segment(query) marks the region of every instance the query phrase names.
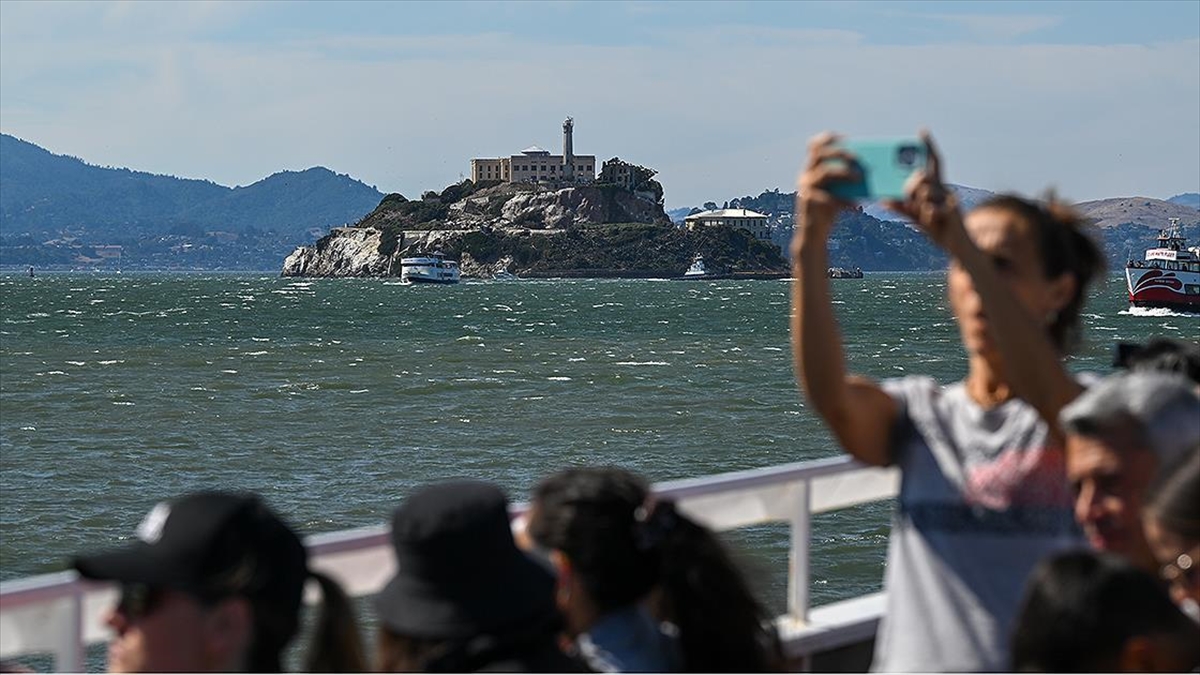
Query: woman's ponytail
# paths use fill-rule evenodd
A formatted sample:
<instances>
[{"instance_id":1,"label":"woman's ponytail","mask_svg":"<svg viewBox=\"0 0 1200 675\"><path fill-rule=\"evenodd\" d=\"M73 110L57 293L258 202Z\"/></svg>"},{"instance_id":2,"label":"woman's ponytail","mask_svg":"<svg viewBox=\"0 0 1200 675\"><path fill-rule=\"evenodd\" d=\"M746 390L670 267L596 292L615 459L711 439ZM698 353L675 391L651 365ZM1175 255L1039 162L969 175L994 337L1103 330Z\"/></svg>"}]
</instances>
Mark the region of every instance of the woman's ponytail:
<instances>
[{"instance_id":1,"label":"woman's ponytail","mask_svg":"<svg viewBox=\"0 0 1200 675\"><path fill-rule=\"evenodd\" d=\"M782 650L771 617L754 596L740 571L719 539L709 530L676 511L673 501L663 500L646 507L643 529L655 544L661 561L657 615L677 627L685 672L774 672L783 670Z\"/></svg>"},{"instance_id":2,"label":"woman's ponytail","mask_svg":"<svg viewBox=\"0 0 1200 675\"><path fill-rule=\"evenodd\" d=\"M305 662L306 672L329 673L367 672L367 664L351 600L337 582L322 573L310 571L310 576L320 584L322 595L321 608Z\"/></svg>"}]
</instances>

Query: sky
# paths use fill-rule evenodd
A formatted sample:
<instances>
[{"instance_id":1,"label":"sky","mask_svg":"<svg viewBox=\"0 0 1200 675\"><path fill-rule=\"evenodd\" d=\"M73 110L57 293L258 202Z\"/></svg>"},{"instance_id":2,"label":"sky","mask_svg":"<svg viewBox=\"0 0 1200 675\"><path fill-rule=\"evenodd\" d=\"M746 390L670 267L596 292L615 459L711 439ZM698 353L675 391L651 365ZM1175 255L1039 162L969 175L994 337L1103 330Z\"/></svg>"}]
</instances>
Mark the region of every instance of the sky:
<instances>
[{"instance_id":1,"label":"sky","mask_svg":"<svg viewBox=\"0 0 1200 675\"><path fill-rule=\"evenodd\" d=\"M768 189L793 190L808 138L827 128L855 137L902 136L929 127L944 154L947 180L972 187L1035 194L1051 186L1072 201L1129 196L1166 197L1200 190L1200 1L1160 2L381 2L88 2L0 0L0 131L93 164L210 180L226 186L247 185L279 171L323 166L389 192L415 196L469 177L470 158L507 156L535 144L559 153L563 118L575 118L574 151L656 168L668 209L756 194Z\"/></svg>"}]
</instances>

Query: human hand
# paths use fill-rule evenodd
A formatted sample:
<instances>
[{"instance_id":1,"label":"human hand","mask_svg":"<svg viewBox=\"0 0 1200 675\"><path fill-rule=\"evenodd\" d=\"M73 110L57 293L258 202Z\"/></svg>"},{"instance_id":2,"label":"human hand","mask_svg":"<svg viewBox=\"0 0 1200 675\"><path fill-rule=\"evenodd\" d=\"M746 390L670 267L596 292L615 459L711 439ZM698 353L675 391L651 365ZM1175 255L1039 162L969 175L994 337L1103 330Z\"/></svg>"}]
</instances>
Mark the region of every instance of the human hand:
<instances>
[{"instance_id":1,"label":"human hand","mask_svg":"<svg viewBox=\"0 0 1200 675\"><path fill-rule=\"evenodd\" d=\"M907 217L916 224L940 247L947 248L951 243L951 235L962 226L962 218L957 198L944 184L941 177L940 158L931 136L927 130L920 130L919 136L926 146L927 159L925 168L914 172L905 187L905 201L890 200L883 202L886 207Z\"/></svg>"},{"instance_id":2,"label":"human hand","mask_svg":"<svg viewBox=\"0 0 1200 675\"><path fill-rule=\"evenodd\" d=\"M796 224L794 242L803 234L813 234L826 238L831 230L838 211L854 206L849 202L838 198L829 192L828 187L832 182L857 180L860 174L853 167L853 155L834 144L840 137L830 132L824 132L811 139L808 145L808 154L805 166L798 179L797 194ZM828 161L839 159L843 162Z\"/></svg>"}]
</instances>

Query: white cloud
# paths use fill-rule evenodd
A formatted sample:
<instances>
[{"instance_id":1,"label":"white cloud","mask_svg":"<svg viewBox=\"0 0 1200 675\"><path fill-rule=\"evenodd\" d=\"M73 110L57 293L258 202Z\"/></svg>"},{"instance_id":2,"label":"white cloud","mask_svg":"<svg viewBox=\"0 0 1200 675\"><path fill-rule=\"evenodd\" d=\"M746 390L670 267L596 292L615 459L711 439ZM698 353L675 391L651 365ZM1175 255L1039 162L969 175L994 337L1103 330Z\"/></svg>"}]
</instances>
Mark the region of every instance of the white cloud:
<instances>
[{"instance_id":1,"label":"white cloud","mask_svg":"<svg viewBox=\"0 0 1200 675\"><path fill-rule=\"evenodd\" d=\"M931 14L929 18L940 20L960 27L967 32L969 38L1002 41L1008 41L1059 25L1062 21L1062 17L1049 15L999 15L977 14Z\"/></svg>"}]
</instances>

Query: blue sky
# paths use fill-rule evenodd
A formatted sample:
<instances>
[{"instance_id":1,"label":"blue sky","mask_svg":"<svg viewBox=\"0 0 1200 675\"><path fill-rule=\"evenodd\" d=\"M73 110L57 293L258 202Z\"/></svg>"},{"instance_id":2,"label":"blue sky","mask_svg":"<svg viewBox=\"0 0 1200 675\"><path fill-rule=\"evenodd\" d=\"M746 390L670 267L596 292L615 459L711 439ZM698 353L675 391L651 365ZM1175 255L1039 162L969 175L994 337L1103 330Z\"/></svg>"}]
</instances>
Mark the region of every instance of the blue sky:
<instances>
[{"instance_id":1,"label":"blue sky","mask_svg":"<svg viewBox=\"0 0 1200 675\"><path fill-rule=\"evenodd\" d=\"M791 191L807 138L826 128L863 136L900 135L928 125L944 148L950 180L975 187L1033 193L1052 185L1074 201L1134 195L1161 197L1200 190L1200 2L552 2L340 2L2 2L0 6L0 131L96 163L245 186L278 170L325 166L387 191L413 195L458 181L473 156L502 156L535 144L558 149L562 118L576 118L575 152L624 159L657 168L669 207L719 201L772 188Z\"/></svg>"}]
</instances>

